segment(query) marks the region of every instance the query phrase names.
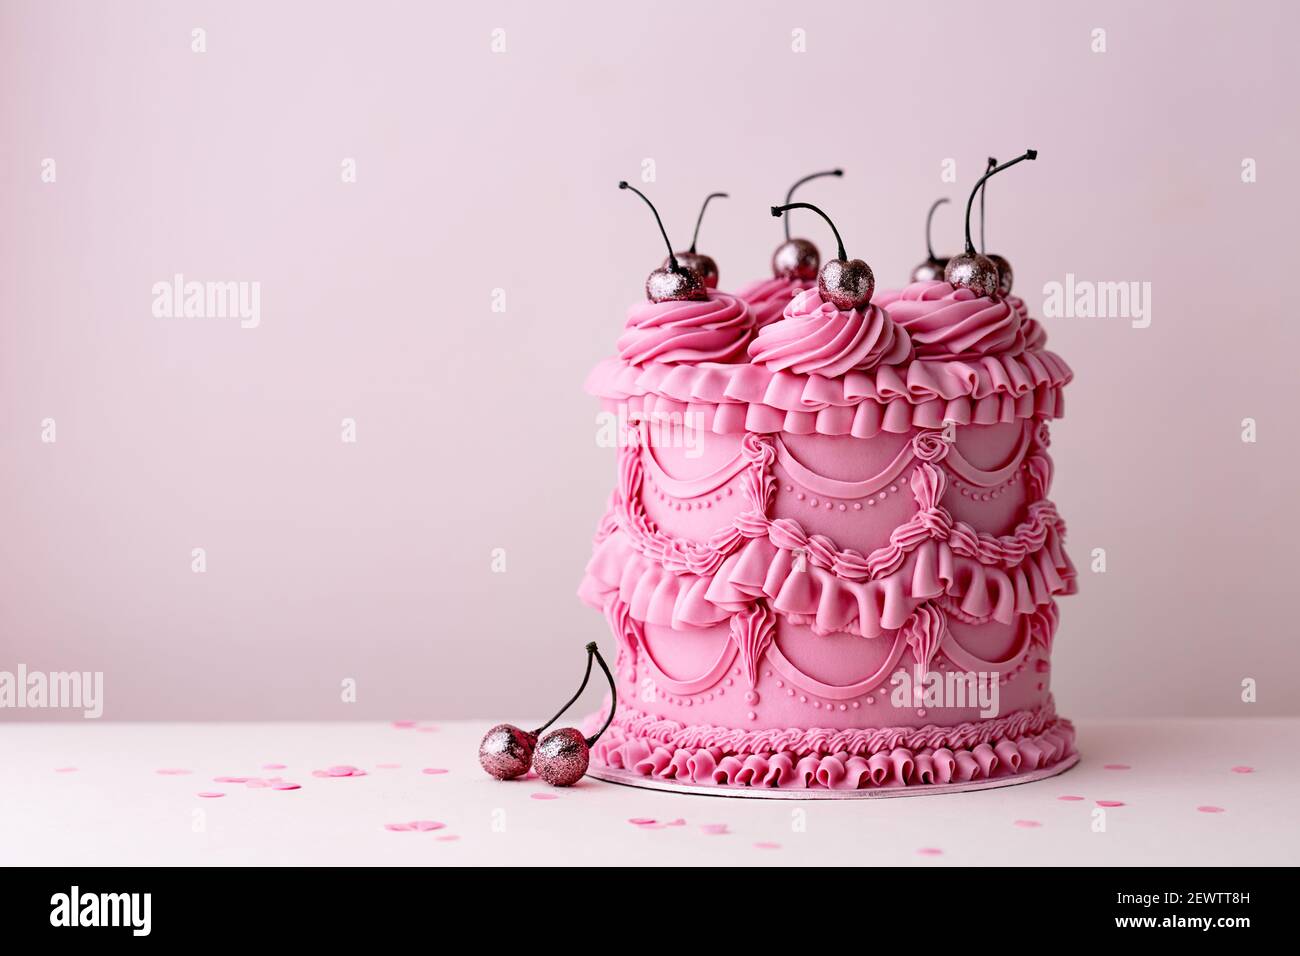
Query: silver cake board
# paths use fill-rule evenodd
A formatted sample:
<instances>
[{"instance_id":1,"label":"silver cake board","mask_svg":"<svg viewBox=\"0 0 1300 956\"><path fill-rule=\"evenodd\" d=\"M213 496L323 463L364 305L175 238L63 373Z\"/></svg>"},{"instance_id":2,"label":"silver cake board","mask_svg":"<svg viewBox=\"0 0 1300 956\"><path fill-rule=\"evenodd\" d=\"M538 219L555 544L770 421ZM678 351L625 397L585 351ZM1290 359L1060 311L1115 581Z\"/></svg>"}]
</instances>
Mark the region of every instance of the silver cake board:
<instances>
[{"instance_id":1,"label":"silver cake board","mask_svg":"<svg viewBox=\"0 0 1300 956\"><path fill-rule=\"evenodd\" d=\"M1019 785L1042 780L1061 774L1077 764L1080 755L1076 752L1049 767L1025 773L985 780L946 784L931 784L844 790L819 788L801 789L784 789L760 786L701 784L642 775L632 771L592 765L587 772L588 777L617 785L649 790L717 797L759 799L806 800L835 800L878 799L946 794L986 790Z\"/></svg>"}]
</instances>

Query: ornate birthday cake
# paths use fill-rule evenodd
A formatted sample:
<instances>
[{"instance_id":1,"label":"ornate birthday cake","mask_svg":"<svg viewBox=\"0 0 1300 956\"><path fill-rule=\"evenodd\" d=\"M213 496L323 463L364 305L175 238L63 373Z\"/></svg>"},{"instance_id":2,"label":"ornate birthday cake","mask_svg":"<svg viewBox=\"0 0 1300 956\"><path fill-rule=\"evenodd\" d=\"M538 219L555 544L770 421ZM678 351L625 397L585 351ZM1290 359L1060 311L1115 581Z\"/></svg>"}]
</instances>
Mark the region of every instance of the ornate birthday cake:
<instances>
[{"instance_id":1,"label":"ornate birthday cake","mask_svg":"<svg viewBox=\"0 0 1300 956\"><path fill-rule=\"evenodd\" d=\"M1056 597L1075 591L1075 572L1063 548L1065 526L1050 498L1049 422L1059 417L1070 368L1047 348L1044 330L1012 293L1009 263L974 251L968 222L966 252L947 261L930 257L900 290L876 292L870 267L839 249L825 266L811 241L789 238L788 212L818 208L786 199L786 240L773 256L773 276L733 294L717 291L717 265L694 252L672 254L647 280L647 299L631 307L614 356L593 370L586 385L620 427L617 481L580 588L581 598L604 614L617 642L617 705L609 731L594 744L593 767L700 787L859 789L991 784L1067 766L1075 757L1073 727L1056 713L1050 689L1050 656L1057 625ZM1032 151L985 173L991 175L1035 155Z\"/></svg>"}]
</instances>

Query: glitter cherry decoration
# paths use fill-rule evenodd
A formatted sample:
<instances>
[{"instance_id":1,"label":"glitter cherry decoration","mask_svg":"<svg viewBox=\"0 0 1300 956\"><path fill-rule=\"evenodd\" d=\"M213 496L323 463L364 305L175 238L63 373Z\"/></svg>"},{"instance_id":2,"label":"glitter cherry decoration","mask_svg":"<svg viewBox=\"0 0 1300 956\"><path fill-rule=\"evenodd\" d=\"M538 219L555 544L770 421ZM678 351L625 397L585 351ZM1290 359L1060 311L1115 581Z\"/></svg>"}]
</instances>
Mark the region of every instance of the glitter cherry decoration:
<instances>
[{"instance_id":1,"label":"glitter cherry decoration","mask_svg":"<svg viewBox=\"0 0 1300 956\"><path fill-rule=\"evenodd\" d=\"M649 274L646 283L646 293L649 300L656 303L671 301L705 301L708 297L708 288L703 277L693 270L679 263L657 210L645 195L625 181L619 181L619 189L630 190L640 197L652 211L668 250L666 265Z\"/></svg>"},{"instance_id":2,"label":"glitter cherry decoration","mask_svg":"<svg viewBox=\"0 0 1300 956\"><path fill-rule=\"evenodd\" d=\"M552 731L540 740L534 753L532 766L537 775L550 785L563 787L572 785L585 775L590 761L590 749L611 724L617 704L616 683L595 642L591 642L586 647L588 654L587 673L579 690L565 707L566 711L583 691L590 676L592 658L598 663L609 683L611 694L609 714L604 724L596 734L586 738L577 729L569 727Z\"/></svg>"},{"instance_id":3,"label":"glitter cherry decoration","mask_svg":"<svg viewBox=\"0 0 1300 956\"><path fill-rule=\"evenodd\" d=\"M820 263L820 255L816 246L809 240L800 238L792 239L790 235L789 218L784 221L785 242L775 250L772 259L772 266L774 277L807 281L817 277ZM786 200L787 205L791 203L793 195L798 187L814 179L829 176L842 177L843 172L840 168L808 175L796 181L788 190Z\"/></svg>"},{"instance_id":4,"label":"glitter cherry decoration","mask_svg":"<svg viewBox=\"0 0 1300 956\"><path fill-rule=\"evenodd\" d=\"M837 258L827 262L818 273L818 289L823 299L846 311L866 308L874 291L874 275L869 265L861 259L848 259L842 240L833 222L822 210L811 204L800 202L771 207L772 215L778 217L792 209L803 208L816 212L827 222L836 238L837 246Z\"/></svg>"},{"instance_id":5,"label":"glitter cherry decoration","mask_svg":"<svg viewBox=\"0 0 1300 956\"><path fill-rule=\"evenodd\" d=\"M699 274L709 289L717 288L719 277L717 262L711 257L697 252L698 234L709 202L715 198L729 198L728 193L716 192L708 195L703 202L697 221L690 248L685 252L674 252L678 264ZM665 260L664 267L670 266L670 261Z\"/></svg>"},{"instance_id":6,"label":"glitter cherry decoration","mask_svg":"<svg viewBox=\"0 0 1300 956\"><path fill-rule=\"evenodd\" d=\"M926 260L914 268L911 274L911 282L939 280L943 278L948 258L935 256L931 239L932 222L935 211L942 205L948 203L949 199L945 197L937 200L931 205L926 218L926 244L928 256Z\"/></svg>"},{"instance_id":7,"label":"glitter cherry decoration","mask_svg":"<svg viewBox=\"0 0 1300 956\"><path fill-rule=\"evenodd\" d=\"M535 731L528 732L509 724L499 724L489 730L480 743L479 752L480 764L488 774L500 780L514 779L525 774L534 763L535 752L539 749L538 738L552 724L561 717L578 698L586 687L590 678L593 655L599 657L594 642L587 645L588 656L585 674L579 689L553 717ZM609 673L601 659L601 667Z\"/></svg>"},{"instance_id":8,"label":"glitter cherry decoration","mask_svg":"<svg viewBox=\"0 0 1300 956\"><path fill-rule=\"evenodd\" d=\"M971 238L970 221L974 199L988 179L997 173L1026 160L1037 160L1037 150L1029 149L1023 154L1005 163L993 166L977 181L968 200L965 223L965 251L960 255L951 258L945 269L945 279L955 288L962 287L970 289L975 295L993 298L999 296L1000 277L997 265L993 259L976 251Z\"/></svg>"},{"instance_id":9,"label":"glitter cherry decoration","mask_svg":"<svg viewBox=\"0 0 1300 956\"><path fill-rule=\"evenodd\" d=\"M985 196L987 185L980 189L980 252L993 262L998 269L999 279L999 295L1005 297L1010 293L1013 282L1013 273L1009 261L1001 255L986 253L985 238ZM997 164L996 158L989 157L986 169L991 171Z\"/></svg>"}]
</instances>

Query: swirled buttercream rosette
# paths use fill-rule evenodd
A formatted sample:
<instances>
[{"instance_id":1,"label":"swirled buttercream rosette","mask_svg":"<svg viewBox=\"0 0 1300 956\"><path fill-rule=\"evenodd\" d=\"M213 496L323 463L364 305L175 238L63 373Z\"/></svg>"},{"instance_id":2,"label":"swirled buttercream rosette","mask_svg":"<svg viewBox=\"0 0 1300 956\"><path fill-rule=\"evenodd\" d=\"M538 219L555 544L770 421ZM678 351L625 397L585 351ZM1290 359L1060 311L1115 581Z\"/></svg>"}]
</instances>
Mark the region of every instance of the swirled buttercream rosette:
<instances>
[{"instance_id":1,"label":"swirled buttercream rosette","mask_svg":"<svg viewBox=\"0 0 1300 956\"><path fill-rule=\"evenodd\" d=\"M997 353L1018 354L1026 348L1024 325L1027 318L1021 303L978 296L966 288L954 288L944 281L918 281L898 290L880 292L875 303L887 310L891 318L907 331L915 345L917 355L922 358L987 355Z\"/></svg>"},{"instance_id":2,"label":"swirled buttercream rosette","mask_svg":"<svg viewBox=\"0 0 1300 956\"><path fill-rule=\"evenodd\" d=\"M753 320L746 303L734 296L711 289L705 301L642 302L630 307L624 332L616 342L620 359L634 366L651 362L664 363L732 362L743 358L752 330Z\"/></svg>"},{"instance_id":3,"label":"swirled buttercream rosette","mask_svg":"<svg viewBox=\"0 0 1300 956\"><path fill-rule=\"evenodd\" d=\"M795 295L816 287L815 280L802 280L790 277L776 277L753 282L736 291L736 296L745 301L751 311L756 329L761 329L779 320Z\"/></svg>"},{"instance_id":4,"label":"swirled buttercream rosette","mask_svg":"<svg viewBox=\"0 0 1300 956\"><path fill-rule=\"evenodd\" d=\"M871 304L864 309L845 311L824 300L817 290L810 289L798 294L787 307L781 320L763 328L749 346L750 362L763 365L772 371L788 371L798 374L813 374L833 379L851 371L868 371L879 366L904 364L913 357L912 344L907 334L893 322L883 309Z\"/></svg>"}]
</instances>

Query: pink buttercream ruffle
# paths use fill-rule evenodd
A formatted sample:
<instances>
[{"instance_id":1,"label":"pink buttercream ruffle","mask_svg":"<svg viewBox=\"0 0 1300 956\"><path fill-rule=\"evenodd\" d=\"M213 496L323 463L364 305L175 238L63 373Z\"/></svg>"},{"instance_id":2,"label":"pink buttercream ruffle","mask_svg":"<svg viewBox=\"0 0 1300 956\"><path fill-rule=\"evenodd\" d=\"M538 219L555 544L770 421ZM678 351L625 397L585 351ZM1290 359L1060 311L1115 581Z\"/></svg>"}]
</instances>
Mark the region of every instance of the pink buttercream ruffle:
<instances>
[{"instance_id":1,"label":"pink buttercream ruffle","mask_svg":"<svg viewBox=\"0 0 1300 956\"><path fill-rule=\"evenodd\" d=\"M770 278L750 283L736 291L736 296L746 302L752 314L755 328L760 329L780 319L785 309L795 295L816 286L816 280L798 280L786 278Z\"/></svg>"},{"instance_id":2,"label":"pink buttercream ruffle","mask_svg":"<svg viewBox=\"0 0 1300 956\"><path fill-rule=\"evenodd\" d=\"M632 365L648 363L672 363L727 362L742 359L752 331L753 319L744 300L712 289L706 301L640 302L629 309L626 326L616 345L620 359Z\"/></svg>"},{"instance_id":3,"label":"pink buttercream ruffle","mask_svg":"<svg viewBox=\"0 0 1300 956\"><path fill-rule=\"evenodd\" d=\"M844 311L823 300L818 290L810 289L797 294L786 308L781 319L761 329L748 347L751 362L764 365L772 371L789 371L797 374L836 378L852 370L869 371L879 365L896 365L910 361L913 356L912 344L907 334L896 325L883 310L873 305L861 310Z\"/></svg>"},{"instance_id":4,"label":"pink buttercream ruffle","mask_svg":"<svg viewBox=\"0 0 1300 956\"><path fill-rule=\"evenodd\" d=\"M763 597L773 609L819 633L849 632L871 637L902 627L921 602L946 595L963 615L1007 623L1050 602L1055 595L1075 593L1075 569L1066 554L1055 525L1042 528L1042 545L1011 566L993 566L956 553L946 541L927 540L910 552L893 573L875 579L852 580L810 562L799 570L794 551L775 546L768 537L749 539L709 577L668 572L661 564L640 554L624 533L616 530L597 543L578 592L585 602L599 609L615 593L637 621L676 628L712 626Z\"/></svg>"},{"instance_id":5,"label":"pink buttercream ruffle","mask_svg":"<svg viewBox=\"0 0 1300 956\"><path fill-rule=\"evenodd\" d=\"M590 393L644 415L696 413L706 418L710 430L717 434L743 432L842 435L869 438L882 432L905 433L915 428L941 428L947 420L960 424L996 424L1031 418L1058 418L1064 413L1063 389L1074 377L1068 365L1051 351L1027 351L1017 356L985 356L973 360L915 361L905 366L881 366L870 372L851 371L839 378L778 372L756 364L633 365L616 358L603 361L589 375L585 386Z\"/></svg>"},{"instance_id":6,"label":"pink buttercream ruffle","mask_svg":"<svg viewBox=\"0 0 1300 956\"><path fill-rule=\"evenodd\" d=\"M926 280L912 283L902 289L882 291L873 300L874 304L885 309L890 318L906 330L915 344L917 354L922 357L974 356L997 353L1018 354L1026 348L1024 324L1028 317L1021 300L995 299L977 296L966 288L954 288L946 282Z\"/></svg>"},{"instance_id":7,"label":"pink buttercream ruffle","mask_svg":"<svg viewBox=\"0 0 1300 956\"><path fill-rule=\"evenodd\" d=\"M983 722L948 728L932 725L922 728L867 729L846 731L812 730L745 731L707 727L686 727L663 718L620 712L610 730L593 748L594 758L607 766L655 777L705 785L841 789L938 785L1008 777L1049 767L1074 753L1074 730L1069 721L1057 717L1049 704L1040 709Z\"/></svg>"}]
</instances>

